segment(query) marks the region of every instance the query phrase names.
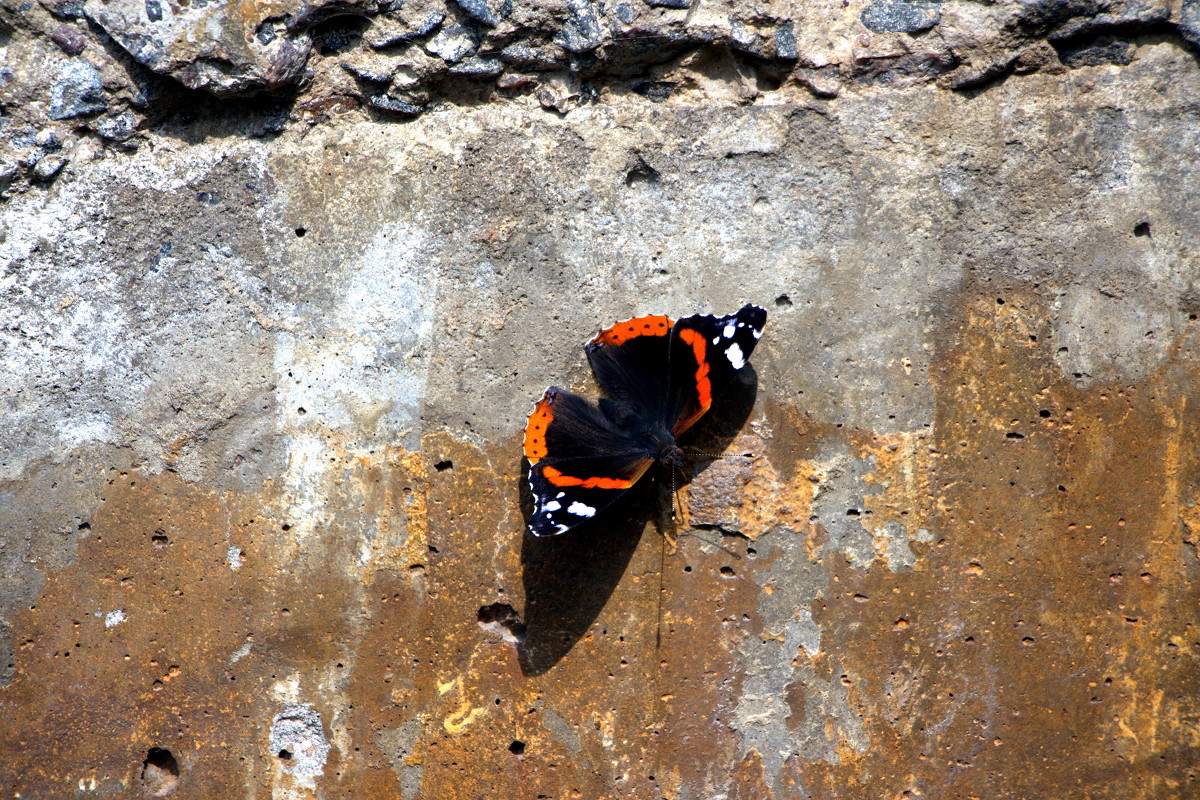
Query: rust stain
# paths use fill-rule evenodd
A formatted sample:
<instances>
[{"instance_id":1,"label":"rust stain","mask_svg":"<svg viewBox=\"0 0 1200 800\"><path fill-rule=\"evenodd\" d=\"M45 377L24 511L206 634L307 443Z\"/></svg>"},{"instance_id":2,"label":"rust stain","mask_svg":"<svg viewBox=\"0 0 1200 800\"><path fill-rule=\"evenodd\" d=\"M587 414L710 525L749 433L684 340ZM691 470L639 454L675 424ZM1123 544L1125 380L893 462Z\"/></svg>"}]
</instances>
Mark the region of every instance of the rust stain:
<instances>
[{"instance_id":1,"label":"rust stain","mask_svg":"<svg viewBox=\"0 0 1200 800\"><path fill-rule=\"evenodd\" d=\"M313 496L322 500L302 525L282 479L251 496L217 492L167 473L112 472L74 565L48 571L41 597L10 620L16 655L13 683L0 690L2 789L30 796L80 790L134 795L176 784L176 796L269 796L441 798L500 796L679 798L1021 797L1138 798L1184 796L1197 781L1200 576L1199 363L1190 337L1148 382L1082 389L1063 376L1049 349L1045 300L1010 292L1002 306L983 291L963 294L930 369L938 405L928 431L883 434L818 426L791 408L769 401L726 449L756 456L711 463L687 488L693 530L669 549L652 524L653 492L635 487L623 511L547 546L524 537L520 439L481 446L441 432L424 437L419 450L360 453L329 437ZM830 548L834 532L813 517L823 484L821 448L833 441L854 465L863 506L837 523L874 543L865 561ZM272 720L289 704L318 712L329 753L310 789L269 745ZM179 773L148 763L152 747L171 751ZM554 656L530 666L530 653Z\"/></svg>"},{"instance_id":2,"label":"rust stain","mask_svg":"<svg viewBox=\"0 0 1200 800\"><path fill-rule=\"evenodd\" d=\"M1062 377L1046 345L1048 311L1037 296L1009 296L1002 306L986 295L967 298L959 324L940 339L949 343L931 368L937 392L937 417L931 438L915 448L878 449L872 481L885 487L872 506L884 518L904 508L935 535L913 572L901 575L834 565L837 590L819 616L829 646L848 666L853 701L859 708L873 746L860 757L836 765L803 765L802 780L818 797L892 796L900 779L912 795L996 797L1001 775L1004 796L1169 797L1197 778L1194 754L1198 700L1185 688L1199 678L1196 661L1171 654L1168 637L1194 638L1198 593L1183 571L1180 513L1193 504L1196 479L1194 394L1197 375L1190 342L1171 376L1158 376L1147 385L1078 389Z\"/></svg>"}]
</instances>

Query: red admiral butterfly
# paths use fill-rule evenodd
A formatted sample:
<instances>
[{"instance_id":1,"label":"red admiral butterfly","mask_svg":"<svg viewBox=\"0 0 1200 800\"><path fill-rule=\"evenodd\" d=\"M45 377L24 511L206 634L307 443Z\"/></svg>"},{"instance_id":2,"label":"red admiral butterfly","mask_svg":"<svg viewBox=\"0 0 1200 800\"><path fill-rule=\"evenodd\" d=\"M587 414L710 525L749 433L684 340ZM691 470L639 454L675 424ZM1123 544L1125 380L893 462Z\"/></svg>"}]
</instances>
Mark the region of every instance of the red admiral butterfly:
<instances>
[{"instance_id":1,"label":"red admiral butterfly","mask_svg":"<svg viewBox=\"0 0 1200 800\"><path fill-rule=\"evenodd\" d=\"M576 395L554 387L548 388L528 418L524 441L534 508L528 527L535 537L561 534L594 515L633 485L656 461L674 469L682 466L682 454L675 441L709 409L713 400L747 362L765 326L767 311L751 303L729 316L695 315L673 321L665 316L644 316L617 323L601 332L585 345L589 363L606 396L596 406Z\"/></svg>"}]
</instances>

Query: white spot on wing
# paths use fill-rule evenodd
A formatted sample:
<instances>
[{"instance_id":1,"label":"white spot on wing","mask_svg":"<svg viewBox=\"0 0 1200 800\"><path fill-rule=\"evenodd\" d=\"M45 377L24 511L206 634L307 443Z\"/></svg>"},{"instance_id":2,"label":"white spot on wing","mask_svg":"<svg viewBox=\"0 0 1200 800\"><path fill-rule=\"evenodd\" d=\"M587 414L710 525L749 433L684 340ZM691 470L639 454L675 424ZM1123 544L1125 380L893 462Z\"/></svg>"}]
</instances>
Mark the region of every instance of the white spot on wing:
<instances>
[{"instance_id":1,"label":"white spot on wing","mask_svg":"<svg viewBox=\"0 0 1200 800\"><path fill-rule=\"evenodd\" d=\"M753 335L756 340L760 339L762 333L761 329L753 329L752 331Z\"/></svg>"},{"instance_id":2,"label":"white spot on wing","mask_svg":"<svg viewBox=\"0 0 1200 800\"><path fill-rule=\"evenodd\" d=\"M736 369L740 369L745 363L745 359L741 350L737 343L733 343L725 350L725 354L732 366Z\"/></svg>"},{"instance_id":3,"label":"white spot on wing","mask_svg":"<svg viewBox=\"0 0 1200 800\"><path fill-rule=\"evenodd\" d=\"M728 322L725 326L723 330L723 336L728 339L733 337L734 333L736 329L733 322Z\"/></svg>"},{"instance_id":4,"label":"white spot on wing","mask_svg":"<svg viewBox=\"0 0 1200 800\"><path fill-rule=\"evenodd\" d=\"M596 510L595 508L587 505L579 501L575 501L567 509L568 513L576 516L587 517L593 516Z\"/></svg>"},{"instance_id":5,"label":"white spot on wing","mask_svg":"<svg viewBox=\"0 0 1200 800\"><path fill-rule=\"evenodd\" d=\"M556 500L552 500L544 504L543 509L544 511L551 512L559 510L563 506Z\"/></svg>"}]
</instances>

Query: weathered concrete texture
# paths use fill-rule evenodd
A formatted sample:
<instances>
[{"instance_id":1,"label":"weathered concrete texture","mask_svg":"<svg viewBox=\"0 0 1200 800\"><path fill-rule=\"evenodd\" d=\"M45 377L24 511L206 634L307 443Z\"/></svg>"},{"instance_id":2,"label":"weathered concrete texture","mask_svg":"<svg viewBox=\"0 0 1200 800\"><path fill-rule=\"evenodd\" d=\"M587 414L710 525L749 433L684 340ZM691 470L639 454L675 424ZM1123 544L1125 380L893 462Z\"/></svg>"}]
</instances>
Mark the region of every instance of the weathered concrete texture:
<instances>
[{"instance_id":1,"label":"weathered concrete texture","mask_svg":"<svg viewBox=\"0 0 1200 800\"><path fill-rule=\"evenodd\" d=\"M976 92L1013 75L1131 62L1141 43L1166 40L1193 52L1200 47L1200 7L1195 0L1002 0L998 2L885 0L808 3L661 0L600 3L584 0L513 3L509 0L281 0L266 2L131 0L3 0L0 4L0 95L6 118L0 133L0 192L20 193L72 175L90 159L144 145L148 131L207 117L221 117L227 133L263 137L333 119L397 121L446 107L524 100L564 114L597 102L625 102L630 94L668 105L692 105L699 99L747 104L763 99L829 98L864 85L908 86L929 81L962 92ZM213 103L212 97L256 97L248 103ZM38 137L55 136L54 146Z\"/></svg>"},{"instance_id":2,"label":"weathered concrete texture","mask_svg":"<svg viewBox=\"0 0 1200 800\"><path fill-rule=\"evenodd\" d=\"M939 21L917 30L896 9L870 17L913 51L968 18L1051 49L971 89L862 71L818 98L798 83L756 83L743 58L715 44L638 80L681 86L622 92L612 67L599 90L577 69L505 99L485 94L390 125L324 84L381 68L355 48L312 47L313 88L290 106L206 100L160 83L113 41L83 41L104 92L101 110L87 69L69 70L34 31L45 22L141 11L119 3L35 10L5 33L25 87L62 78L63 127L18 134L29 168L60 157L57 180L15 178L0 212L0 563L0 788L5 796L715 798L1167 798L1193 795L1200 780L1200 512L1200 322L1199 69L1178 35L1176 6L975 5L915 3ZM771 310L752 368L696 433L691 449L737 456L701 464L679 497L687 513L671 545L657 532L669 502L646 480L610 513L566 536L536 541L522 534L528 505L519 453L525 414L547 384L591 392L581 343L600 326L636 313L734 309L749 300ZM395 30L441 64L466 38L550 24L528 7L471 0L423 30L423 4L393 8ZM527 64L574 58L613 28L590 23L588 2L557 6L555 34L519 52ZM191 14L220 24L226 5L163 5L144 30L179 37ZM826 31L798 18L788 39L765 10L755 35L808 54ZM1069 70L1046 38L1053 29L1079 54L1091 35L1117 35L1121 58L1077 57ZM256 40L205 61L249 76L275 44ZM6 109L7 119L44 117L53 97L49 83ZM144 130L120 144L91 125L133 110ZM634 12L703 20L709 11L656 4ZM298 43L307 32L282 9L276 34ZM58 31L56 53L78 48L70 31ZM867 6L851 4L844 16L858 26Z\"/></svg>"}]
</instances>

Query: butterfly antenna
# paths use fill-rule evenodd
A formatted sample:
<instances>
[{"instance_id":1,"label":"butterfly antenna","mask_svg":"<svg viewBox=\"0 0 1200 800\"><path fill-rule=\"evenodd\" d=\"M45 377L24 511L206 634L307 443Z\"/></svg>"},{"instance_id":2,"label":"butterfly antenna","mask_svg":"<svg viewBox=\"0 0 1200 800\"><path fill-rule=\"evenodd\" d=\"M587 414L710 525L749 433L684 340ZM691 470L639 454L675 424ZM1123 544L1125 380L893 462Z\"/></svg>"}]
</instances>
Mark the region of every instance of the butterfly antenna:
<instances>
[{"instance_id":1,"label":"butterfly antenna","mask_svg":"<svg viewBox=\"0 0 1200 800\"><path fill-rule=\"evenodd\" d=\"M727 453L701 453L690 452L683 454L687 456L714 458L720 459L735 458L752 458L756 455L752 453L729 454Z\"/></svg>"}]
</instances>

